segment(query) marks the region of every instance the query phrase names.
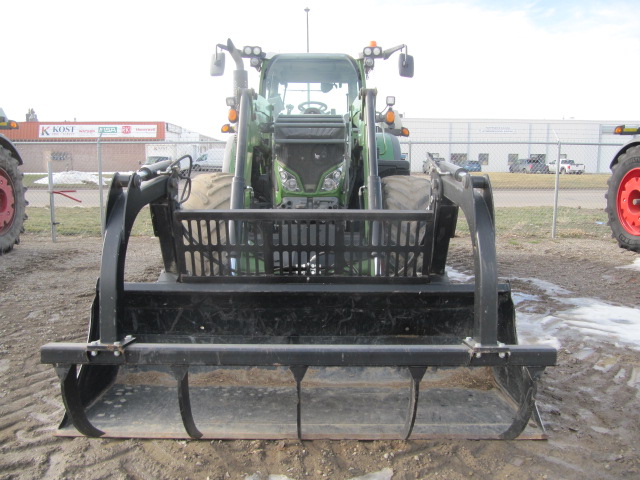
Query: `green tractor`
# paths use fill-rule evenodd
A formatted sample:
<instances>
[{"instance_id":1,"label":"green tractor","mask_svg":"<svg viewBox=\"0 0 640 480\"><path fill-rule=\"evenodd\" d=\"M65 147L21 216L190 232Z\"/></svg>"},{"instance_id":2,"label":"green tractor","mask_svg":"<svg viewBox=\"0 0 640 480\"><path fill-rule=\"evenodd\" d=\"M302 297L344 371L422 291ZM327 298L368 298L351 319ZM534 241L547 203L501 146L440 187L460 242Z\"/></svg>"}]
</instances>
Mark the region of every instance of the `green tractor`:
<instances>
[{"instance_id":1,"label":"green tractor","mask_svg":"<svg viewBox=\"0 0 640 480\"><path fill-rule=\"evenodd\" d=\"M41 347L41 361L56 366L66 411L59 434L118 437L359 439L428 438L542 438L545 433L535 404L536 384L545 367L555 364L557 352L551 346L518 344L510 286L497 281L493 203L489 179L443 161L429 163L428 177L411 177L409 164L402 156L397 136L406 135L389 97L382 112L376 109L376 91L365 86L374 65L399 51L399 74L411 78L414 64L404 45L387 50L369 45L358 58L333 54L265 54L258 46L236 48L230 40L213 55L212 74L222 75L227 52L235 63L233 96L227 99L230 123L222 129L231 133L222 172L182 178L178 160L146 166L132 175L115 174L109 194L101 270L86 343L50 343ZM124 282L128 238L136 215L148 204L165 269L154 282ZM459 210L463 211L470 231L476 281L465 284L451 282L445 270L449 242L455 233ZM249 90L244 61L261 72L259 91Z\"/></svg>"},{"instance_id":2,"label":"green tractor","mask_svg":"<svg viewBox=\"0 0 640 480\"><path fill-rule=\"evenodd\" d=\"M25 199L25 189L22 182L23 175L18 168L23 163L20 154L8 138L0 133L0 255L9 252L19 241L19 236L24 230L23 223L26 218L25 208L27 203ZM7 119L3 110L0 107L0 130L18 129L18 123Z\"/></svg>"},{"instance_id":3,"label":"green tractor","mask_svg":"<svg viewBox=\"0 0 640 480\"><path fill-rule=\"evenodd\" d=\"M409 134L393 111L394 97L388 97L385 111L376 114L376 91L365 88L365 79L374 67L375 61L387 59L395 52L407 48L403 45L387 50L376 47L367 47L358 61L344 54L283 54L267 56L258 46L236 49L230 40L214 57L211 71L214 76L223 75L225 62L224 50L229 52L236 65L234 73L234 96L227 98L232 123L224 126L222 131L235 133L227 150L223 170L237 179L231 208L335 209L380 209L385 196L379 180L395 175L409 176L410 163L402 158L398 136ZM422 187L414 187L428 194L428 183L426 179L404 178L382 183L390 190L408 188L413 182ZM260 87L258 92L248 89L244 59L260 72ZM413 57L401 53L399 68L401 76L413 76ZM194 183L194 192L199 192L200 184L210 182L219 175L208 178L200 176ZM427 199L423 198L422 202L426 208Z\"/></svg>"}]
</instances>

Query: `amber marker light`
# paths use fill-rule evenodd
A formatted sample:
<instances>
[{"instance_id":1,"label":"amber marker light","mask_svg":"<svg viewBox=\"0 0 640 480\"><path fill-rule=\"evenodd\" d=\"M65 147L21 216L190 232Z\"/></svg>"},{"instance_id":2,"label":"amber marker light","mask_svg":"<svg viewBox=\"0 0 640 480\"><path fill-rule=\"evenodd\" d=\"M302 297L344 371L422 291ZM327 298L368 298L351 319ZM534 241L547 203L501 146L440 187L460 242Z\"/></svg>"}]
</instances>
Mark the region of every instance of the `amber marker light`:
<instances>
[{"instance_id":1,"label":"amber marker light","mask_svg":"<svg viewBox=\"0 0 640 480\"><path fill-rule=\"evenodd\" d=\"M228 116L228 120L232 123L236 123L238 120L238 111L233 108L232 107L229 111Z\"/></svg>"},{"instance_id":2,"label":"amber marker light","mask_svg":"<svg viewBox=\"0 0 640 480\"><path fill-rule=\"evenodd\" d=\"M385 118L385 122L390 125L392 125L395 121L395 114L393 110L390 110L386 113Z\"/></svg>"},{"instance_id":3,"label":"amber marker light","mask_svg":"<svg viewBox=\"0 0 640 480\"><path fill-rule=\"evenodd\" d=\"M235 130L230 124L226 124L221 127L221 132L224 133L231 133L235 132Z\"/></svg>"},{"instance_id":4,"label":"amber marker light","mask_svg":"<svg viewBox=\"0 0 640 480\"><path fill-rule=\"evenodd\" d=\"M410 135L409 129L404 127L401 130L401 135L407 137Z\"/></svg>"}]
</instances>

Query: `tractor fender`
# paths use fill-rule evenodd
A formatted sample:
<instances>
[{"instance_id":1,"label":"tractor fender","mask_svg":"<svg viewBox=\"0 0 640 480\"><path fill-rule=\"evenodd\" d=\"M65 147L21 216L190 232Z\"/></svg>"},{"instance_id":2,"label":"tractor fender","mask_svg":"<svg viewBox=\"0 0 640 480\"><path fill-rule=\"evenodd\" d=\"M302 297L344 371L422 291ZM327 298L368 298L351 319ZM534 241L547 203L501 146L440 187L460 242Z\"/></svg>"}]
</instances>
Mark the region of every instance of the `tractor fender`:
<instances>
[{"instance_id":1,"label":"tractor fender","mask_svg":"<svg viewBox=\"0 0 640 480\"><path fill-rule=\"evenodd\" d=\"M635 137L629 142L623 146L622 147L616 154L613 159L610 165L610 169L611 169L618 163L620 156L627 152L626 151L635 146L640 145L640 137Z\"/></svg>"},{"instance_id":2,"label":"tractor fender","mask_svg":"<svg viewBox=\"0 0 640 480\"><path fill-rule=\"evenodd\" d=\"M17 161L18 165L22 165L23 161L18 151L13 144L8 138L1 134L0 135L0 146L10 151L12 155Z\"/></svg>"}]
</instances>

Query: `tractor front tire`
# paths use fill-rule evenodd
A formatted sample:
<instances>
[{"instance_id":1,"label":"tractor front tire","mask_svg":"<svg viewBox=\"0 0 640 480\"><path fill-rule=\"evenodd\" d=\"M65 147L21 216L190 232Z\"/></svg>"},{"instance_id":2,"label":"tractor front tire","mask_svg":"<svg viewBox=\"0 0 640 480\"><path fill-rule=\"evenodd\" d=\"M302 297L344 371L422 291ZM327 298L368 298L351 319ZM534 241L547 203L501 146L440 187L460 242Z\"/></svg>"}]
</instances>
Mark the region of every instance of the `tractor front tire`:
<instances>
[{"instance_id":1,"label":"tractor front tire","mask_svg":"<svg viewBox=\"0 0 640 480\"><path fill-rule=\"evenodd\" d=\"M618 161L612 168L612 174L608 181L608 190L606 195L607 203L606 211L608 215L608 223L612 231L612 235L618 242L620 247L640 253L640 145L630 148L619 157Z\"/></svg>"},{"instance_id":2,"label":"tractor front tire","mask_svg":"<svg viewBox=\"0 0 640 480\"><path fill-rule=\"evenodd\" d=\"M24 230L23 224L26 217L25 211L26 203L24 194L25 190L22 181L23 174L18 169L18 160L12 155L10 150L0 147L0 255L8 252L12 250L13 246L19 243L19 236Z\"/></svg>"},{"instance_id":3,"label":"tractor front tire","mask_svg":"<svg viewBox=\"0 0 640 480\"><path fill-rule=\"evenodd\" d=\"M203 210L230 209L231 187L234 175L226 173L216 172L209 174L201 174L192 179L191 192L189 198L181 207L185 210ZM196 253L195 275L202 275L206 274L219 275L221 271L229 268L229 261L225 252L220 258L213 258L211 263L208 259L201 259L198 253ZM211 232L212 238L205 239L205 243L213 245L226 245L226 233L223 229L217 233L214 228ZM192 234L195 241L202 242L196 230ZM202 225L201 232L207 232L206 225Z\"/></svg>"},{"instance_id":4,"label":"tractor front tire","mask_svg":"<svg viewBox=\"0 0 640 480\"><path fill-rule=\"evenodd\" d=\"M427 210L430 202L431 190L431 184L429 179L403 175L386 177L382 179L382 192L383 210ZM395 241L400 233L399 242L403 245L412 245L425 239L415 239L417 228L414 222L403 222L399 233L397 226L393 225L391 229L389 241ZM412 258L407 258L393 255L388 259L390 271L398 270L398 275L411 274L412 269L419 275L422 270L422 261L418 260L414 267ZM409 272L404 271L408 265Z\"/></svg>"}]
</instances>

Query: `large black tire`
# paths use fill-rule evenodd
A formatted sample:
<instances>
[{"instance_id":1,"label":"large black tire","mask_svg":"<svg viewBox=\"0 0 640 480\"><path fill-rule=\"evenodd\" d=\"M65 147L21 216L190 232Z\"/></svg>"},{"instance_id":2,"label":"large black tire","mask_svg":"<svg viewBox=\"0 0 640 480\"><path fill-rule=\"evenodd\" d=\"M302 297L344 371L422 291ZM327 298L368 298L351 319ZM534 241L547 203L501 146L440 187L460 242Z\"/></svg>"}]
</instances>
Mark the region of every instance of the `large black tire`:
<instances>
[{"instance_id":1,"label":"large black tire","mask_svg":"<svg viewBox=\"0 0 640 480\"><path fill-rule=\"evenodd\" d=\"M13 156L10 150L0 147L0 255L9 252L15 245L19 243L19 236L24 230L24 221L26 218L25 210L26 204L24 193L25 191L22 180L23 174L18 169L18 161Z\"/></svg>"},{"instance_id":2,"label":"large black tire","mask_svg":"<svg viewBox=\"0 0 640 480\"><path fill-rule=\"evenodd\" d=\"M404 176L390 176L382 179L382 192L383 208L387 210L426 210L429 205L431 193L431 185L429 179L402 175ZM390 271L395 271L397 263L398 275L413 274L413 268L417 273L422 271L422 262L419 258L414 268L412 258L407 258L391 256L388 260ZM413 244L417 241L424 241L415 237L417 229L414 221L404 223L400 232L400 244ZM394 225L391 229L391 239L395 240L398 236L398 228ZM409 271L405 273L405 266L409 263Z\"/></svg>"},{"instance_id":3,"label":"large black tire","mask_svg":"<svg viewBox=\"0 0 640 480\"><path fill-rule=\"evenodd\" d=\"M612 235L618 242L620 247L640 253L640 145L629 148L619 159L617 164L612 167L612 174L608 181L607 204L608 223L612 231Z\"/></svg>"},{"instance_id":4,"label":"large black tire","mask_svg":"<svg viewBox=\"0 0 640 480\"><path fill-rule=\"evenodd\" d=\"M201 210L230 209L231 185L233 181L233 175L226 173L216 172L208 174L201 174L192 179L191 192L189 198L181 207L185 210ZM228 260L225 252L222 258L213 260L213 271L210 271L208 258L204 260L205 269L204 273L201 267L200 256L196 253L196 265L194 274L198 275L209 274L218 275L220 272L220 266L228 267ZM218 244L222 244L226 243L226 235L224 231L219 234L213 233L213 237L206 243ZM194 231L194 236L197 241L201 240ZM203 226L202 231L206 231L206 227Z\"/></svg>"}]
</instances>

